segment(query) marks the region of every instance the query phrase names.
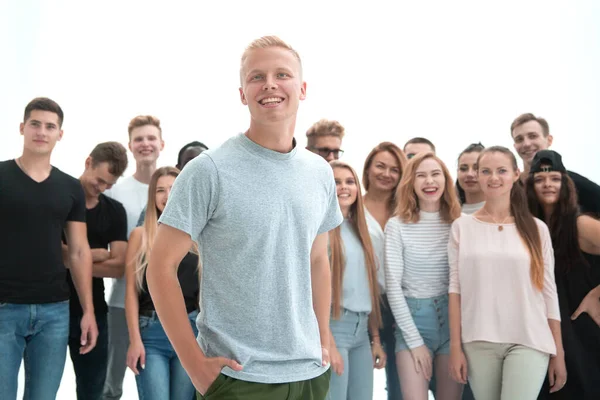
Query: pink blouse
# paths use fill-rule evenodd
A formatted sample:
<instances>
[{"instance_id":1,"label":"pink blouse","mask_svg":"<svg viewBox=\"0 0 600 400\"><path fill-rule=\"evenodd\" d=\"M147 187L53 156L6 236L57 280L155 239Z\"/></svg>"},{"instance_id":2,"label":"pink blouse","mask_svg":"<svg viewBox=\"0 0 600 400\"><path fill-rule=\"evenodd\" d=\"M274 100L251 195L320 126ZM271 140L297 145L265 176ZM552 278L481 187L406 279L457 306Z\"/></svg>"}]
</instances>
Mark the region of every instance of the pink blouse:
<instances>
[{"instance_id":1,"label":"pink blouse","mask_svg":"<svg viewBox=\"0 0 600 400\"><path fill-rule=\"evenodd\" d=\"M517 344L532 348L548 354L556 354L556 347L547 319L560 320L560 315L554 273L554 257L550 234L546 224L536 218L541 239L544 264L543 290L536 289L531 281L530 268L530 255L514 224L503 224L503 231L498 231L498 225L484 222L471 215L465 215L454 221L452 225L448 249L450 269L449 293L456 293L461 295L462 342L482 341Z\"/></svg>"}]
</instances>

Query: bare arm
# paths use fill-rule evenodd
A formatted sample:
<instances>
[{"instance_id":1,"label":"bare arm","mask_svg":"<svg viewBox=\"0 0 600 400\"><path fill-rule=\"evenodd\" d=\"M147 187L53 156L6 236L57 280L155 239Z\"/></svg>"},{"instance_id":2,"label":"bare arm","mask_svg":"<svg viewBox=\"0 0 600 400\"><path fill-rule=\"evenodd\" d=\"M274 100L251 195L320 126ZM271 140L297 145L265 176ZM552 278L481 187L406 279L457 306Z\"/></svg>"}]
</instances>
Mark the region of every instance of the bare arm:
<instances>
[{"instance_id":1,"label":"bare arm","mask_svg":"<svg viewBox=\"0 0 600 400\"><path fill-rule=\"evenodd\" d=\"M460 294L456 293L449 293L449 318L450 340L450 346L452 350L462 351L461 328L461 298Z\"/></svg>"},{"instance_id":2,"label":"bare arm","mask_svg":"<svg viewBox=\"0 0 600 400\"><path fill-rule=\"evenodd\" d=\"M67 249L69 265L75 288L84 314L89 313L93 314L94 310L92 294L92 262L91 253L87 239L87 230L86 223L82 222L68 221L66 227L66 235L69 245Z\"/></svg>"},{"instance_id":3,"label":"bare arm","mask_svg":"<svg viewBox=\"0 0 600 400\"><path fill-rule=\"evenodd\" d=\"M331 276L330 267L327 249L328 239L328 233L326 232L317 236L313 243L310 256L311 264L311 279L313 307L318 323L321 342L321 346L326 349L329 349L330 343L330 334L329 319L331 308Z\"/></svg>"},{"instance_id":4,"label":"bare arm","mask_svg":"<svg viewBox=\"0 0 600 400\"><path fill-rule=\"evenodd\" d=\"M582 251L592 254L600 255L600 220L598 220L586 215L582 215L577 218L577 226L580 246Z\"/></svg>"},{"instance_id":5,"label":"bare arm","mask_svg":"<svg viewBox=\"0 0 600 400\"><path fill-rule=\"evenodd\" d=\"M83 311L83 315L80 324L81 331L80 342L80 354L85 354L91 351L95 347L98 333L94 311L92 287L92 262L91 253L87 237L87 228L86 223L82 222L68 221L65 230L67 241L69 244L68 248L69 264L72 278Z\"/></svg>"},{"instance_id":6,"label":"bare arm","mask_svg":"<svg viewBox=\"0 0 600 400\"><path fill-rule=\"evenodd\" d=\"M115 241L110 243L109 258L103 261L98 262L94 261L92 268L93 277L104 278L120 278L124 276L126 255L128 244L124 241ZM91 250L94 252L95 248ZM103 250L107 251L104 249L99 249Z\"/></svg>"},{"instance_id":7,"label":"bare arm","mask_svg":"<svg viewBox=\"0 0 600 400\"><path fill-rule=\"evenodd\" d=\"M125 277L126 281L125 310L130 343L135 344L141 343L141 337L139 327L139 301L138 297L139 293L137 287L135 272L137 267L136 262L136 258L137 254L140 249L142 241L142 228L136 228L131 232L129 245L125 256L126 262Z\"/></svg>"}]
</instances>

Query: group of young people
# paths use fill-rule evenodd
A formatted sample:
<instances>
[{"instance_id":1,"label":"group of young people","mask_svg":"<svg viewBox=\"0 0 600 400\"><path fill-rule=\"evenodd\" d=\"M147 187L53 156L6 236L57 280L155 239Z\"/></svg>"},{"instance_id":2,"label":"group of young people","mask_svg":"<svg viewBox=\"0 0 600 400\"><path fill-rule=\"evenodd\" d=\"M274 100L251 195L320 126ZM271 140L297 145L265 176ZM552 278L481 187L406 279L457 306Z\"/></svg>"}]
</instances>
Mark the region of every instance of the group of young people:
<instances>
[{"instance_id":1,"label":"group of young people","mask_svg":"<svg viewBox=\"0 0 600 400\"><path fill-rule=\"evenodd\" d=\"M120 399L127 366L135 373L139 399L372 399L373 368L386 369L388 399L424 400L432 390L436 399L600 399L600 221L600 186L564 168L560 154L548 149L553 141L546 121L531 114L520 115L509 129L525 170L519 171L514 153L503 147L471 144L458 156L456 182L428 139L412 138L402 148L391 142L380 143L366 157L361 182L354 168L340 159L344 128L338 121L320 120L307 131L307 149L299 148L294 138L297 110L306 93L299 53L274 35L254 40L241 56L239 100L250 109L250 128L211 150L198 141L182 147L175 167L156 168L164 143L159 119L141 115L130 121L128 146L136 163L135 174L117 182L127 167L127 149L117 142L100 143L91 151L79 180L50 165L51 150L62 137L63 110L52 99L36 98L27 105L20 128L25 143L21 157L0 163L0 219L2 227L0 274L0 398L16 398L18 369L25 362L25 398L29 400L55 399L68 350L76 373L78 399ZM114 278L108 304L105 300L104 278Z\"/></svg>"}]
</instances>

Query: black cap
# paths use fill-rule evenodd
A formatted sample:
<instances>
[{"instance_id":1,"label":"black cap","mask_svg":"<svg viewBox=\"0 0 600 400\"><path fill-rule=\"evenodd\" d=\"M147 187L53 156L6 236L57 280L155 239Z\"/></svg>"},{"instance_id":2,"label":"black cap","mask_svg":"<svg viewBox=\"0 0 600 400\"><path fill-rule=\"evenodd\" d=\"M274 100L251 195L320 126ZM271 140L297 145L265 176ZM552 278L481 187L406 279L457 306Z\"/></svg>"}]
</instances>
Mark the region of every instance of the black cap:
<instances>
[{"instance_id":1,"label":"black cap","mask_svg":"<svg viewBox=\"0 0 600 400\"><path fill-rule=\"evenodd\" d=\"M552 150L542 150L538 151L534 157L530 171L530 175L539 172L546 172L555 171L563 173L567 172L562 162L562 158L560 154Z\"/></svg>"}]
</instances>

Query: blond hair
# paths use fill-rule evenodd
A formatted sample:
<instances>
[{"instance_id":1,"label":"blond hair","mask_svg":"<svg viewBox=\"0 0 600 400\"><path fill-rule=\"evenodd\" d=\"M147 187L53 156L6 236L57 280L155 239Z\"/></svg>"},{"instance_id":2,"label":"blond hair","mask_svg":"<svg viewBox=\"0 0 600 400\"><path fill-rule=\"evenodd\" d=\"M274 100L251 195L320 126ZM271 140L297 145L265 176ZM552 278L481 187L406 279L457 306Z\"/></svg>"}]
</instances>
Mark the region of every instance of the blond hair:
<instances>
[{"instance_id":1,"label":"blond hair","mask_svg":"<svg viewBox=\"0 0 600 400\"><path fill-rule=\"evenodd\" d=\"M149 125L155 126L159 131L160 136L162 137L162 130L160 125L160 121L157 117L149 115L139 115L132 119L129 124L128 129L129 137L131 140L131 134L133 129L144 126Z\"/></svg>"},{"instance_id":2,"label":"blond hair","mask_svg":"<svg viewBox=\"0 0 600 400\"><path fill-rule=\"evenodd\" d=\"M251 42L247 47L242 55L241 59L240 68L240 82L243 83L243 70L244 64L250 52L259 49L264 49L274 47L278 47L290 51L298 61L300 68L300 78L302 75L302 64L300 56L297 51L293 49L290 45L278 37L273 35L261 37Z\"/></svg>"},{"instance_id":3,"label":"blond hair","mask_svg":"<svg viewBox=\"0 0 600 400\"><path fill-rule=\"evenodd\" d=\"M329 136L338 137L341 141L345 134L345 129L338 121L334 120L321 119L310 127L306 133L309 148L314 144L314 139L318 137L324 137Z\"/></svg>"},{"instance_id":4,"label":"blond hair","mask_svg":"<svg viewBox=\"0 0 600 400\"><path fill-rule=\"evenodd\" d=\"M427 159L432 159L439 164L445 179L445 186L443 194L440 200L440 216L443 221L447 223L451 223L461 216L461 206L458 200L451 175L448 169L441 159L431 152L418 154L410 160L407 164L397 189L396 198L399 199L395 214L405 223L415 223L419 221L419 201L414 188L416 177L416 172L421 163Z\"/></svg>"}]
</instances>

